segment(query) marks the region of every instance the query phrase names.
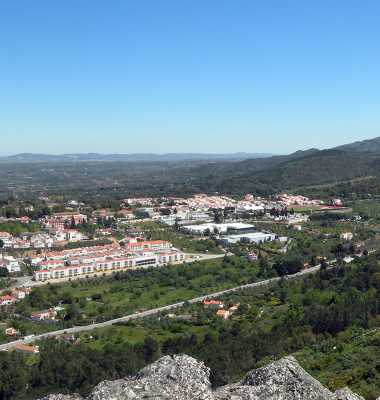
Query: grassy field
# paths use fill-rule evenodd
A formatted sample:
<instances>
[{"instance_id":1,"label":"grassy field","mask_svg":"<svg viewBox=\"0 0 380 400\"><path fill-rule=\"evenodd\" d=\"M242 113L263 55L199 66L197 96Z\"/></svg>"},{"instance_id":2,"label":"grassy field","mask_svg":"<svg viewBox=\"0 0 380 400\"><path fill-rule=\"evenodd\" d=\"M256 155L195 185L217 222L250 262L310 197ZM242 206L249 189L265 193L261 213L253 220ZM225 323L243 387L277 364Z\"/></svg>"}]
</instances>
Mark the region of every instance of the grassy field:
<instances>
[{"instance_id":1,"label":"grassy field","mask_svg":"<svg viewBox=\"0 0 380 400\"><path fill-rule=\"evenodd\" d=\"M74 304L78 313L76 324L98 322L134 313L142 308L152 309L183 301L202 295L219 291L256 280L256 275L259 271L257 266L251 265L243 257L231 256L227 264L222 258L161 268L149 271L129 271L112 275L86 279L79 279L62 283L54 283L36 288L36 296L41 299L41 303L32 308L27 309L26 313L33 310L50 306L55 306L60 302L66 313L70 303ZM40 324L32 324L36 327Z\"/></svg>"}]
</instances>

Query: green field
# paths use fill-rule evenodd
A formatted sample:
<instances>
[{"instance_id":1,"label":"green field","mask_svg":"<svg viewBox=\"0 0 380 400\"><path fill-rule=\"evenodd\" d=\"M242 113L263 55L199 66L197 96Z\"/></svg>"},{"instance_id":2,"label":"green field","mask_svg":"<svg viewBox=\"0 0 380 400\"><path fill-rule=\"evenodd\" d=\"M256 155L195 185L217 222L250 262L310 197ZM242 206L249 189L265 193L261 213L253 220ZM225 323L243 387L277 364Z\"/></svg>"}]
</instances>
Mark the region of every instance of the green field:
<instances>
[{"instance_id":1,"label":"green field","mask_svg":"<svg viewBox=\"0 0 380 400\"><path fill-rule=\"evenodd\" d=\"M225 258L221 258L156 268L129 270L95 278L79 279L61 283L50 283L46 285L35 287L32 294L17 304L16 311L28 316L30 312L50 308L59 304L65 309L58 314L59 324L56 326L29 322L28 320L6 319L8 326L14 326L25 334L46 333L53 330L69 328L73 325L87 325L97 322L101 322L138 312L142 308L152 309L172 304L210 293L220 291L243 284L256 281L259 270L257 263L250 263L242 257L232 256ZM10 340L4 336L2 342Z\"/></svg>"}]
</instances>

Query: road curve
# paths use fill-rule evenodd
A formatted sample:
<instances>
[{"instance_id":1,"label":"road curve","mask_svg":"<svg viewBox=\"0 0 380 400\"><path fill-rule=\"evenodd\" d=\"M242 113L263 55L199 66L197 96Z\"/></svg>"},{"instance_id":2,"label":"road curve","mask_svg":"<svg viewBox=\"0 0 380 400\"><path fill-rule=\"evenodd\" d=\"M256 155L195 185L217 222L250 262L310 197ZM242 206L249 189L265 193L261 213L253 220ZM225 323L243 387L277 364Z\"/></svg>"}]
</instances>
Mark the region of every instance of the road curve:
<instances>
[{"instance_id":1,"label":"road curve","mask_svg":"<svg viewBox=\"0 0 380 400\"><path fill-rule=\"evenodd\" d=\"M0 351L4 351L14 347L20 344L25 345L44 338L45 337L59 335L65 333L74 333L92 330L111 325L116 322L128 321L129 320L141 317L145 317L166 310L168 310L180 307L184 304L184 301L177 303L149 310L139 313L132 314L100 323L83 326L78 326L61 330L54 331L21 340L14 341L6 344L0 345ZM281 278L277 277L271 279L243 285L206 295L187 300L191 303L191 304L208 299L217 297L223 294L251 287L259 286L275 282ZM317 265L317 266L309 268L294 274L288 276L289 278L293 278L305 274L317 271L321 265Z\"/></svg>"}]
</instances>

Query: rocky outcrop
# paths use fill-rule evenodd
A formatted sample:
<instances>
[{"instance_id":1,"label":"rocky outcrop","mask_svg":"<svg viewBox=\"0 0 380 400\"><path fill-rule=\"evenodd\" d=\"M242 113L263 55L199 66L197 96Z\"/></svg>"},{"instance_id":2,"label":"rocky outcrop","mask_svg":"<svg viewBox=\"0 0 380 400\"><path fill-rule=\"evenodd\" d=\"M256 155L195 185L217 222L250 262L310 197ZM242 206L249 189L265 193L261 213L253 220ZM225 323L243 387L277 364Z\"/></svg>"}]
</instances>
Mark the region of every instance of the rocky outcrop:
<instances>
[{"instance_id":1,"label":"rocky outcrop","mask_svg":"<svg viewBox=\"0 0 380 400\"><path fill-rule=\"evenodd\" d=\"M76 394L70 395L54 394L52 394L48 396L43 398L43 400L83 400L83 399L80 395Z\"/></svg>"},{"instance_id":2,"label":"rocky outcrop","mask_svg":"<svg viewBox=\"0 0 380 400\"><path fill-rule=\"evenodd\" d=\"M359 400L363 398L356 395L346 388L332 393L323 386L303 369L299 365L293 357L286 357L273 363L260 368L249 373L242 381L219 388L214 393L214 400L301 400L305 399L312 400Z\"/></svg>"},{"instance_id":3,"label":"rocky outcrop","mask_svg":"<svg viewBox=\"0 0 380 400\"><path fill-rule=\"evenodd\" d=\"M364 399L360 396L354 393L349 389L345 387L346 388L339 389L333 393L333 395L332 399L335 400L360 400Z\"/></svg>"},{"instance_id":4,"label":"rocky outcrop","mask_svg":"<svg viewBox=\"0 0 380 400\"><path fill-rule=\"evenodd\" d=\"M332 394L301 368L293 357L286 357L249 373L243 380L235 384L225 386L217 389L213 397L218 400L236 400L255 399L299 400L303 399L316 400L323 400L332 398Z\"/></svg>"},{"instance_id":5,"label":"rocky outcrop","mask_svg":"<svg viewBox=\"0 0 380 400\"><path fill-rule=\"evenodd\" d=\"M301 368L293 357L286 357L249 373L244 379L237 383L224 386L212 392L209 377L209 369L203 363L185 355L165 356L143 369L134 377L127 380L105 381L97 385L86 400L139 400L151 398L157 400L306 400L364 400L363 398L353 393L347 388L340 389L333 393L328 390ZM40 400L84 400L78 395L67 396L61 395L51 395Z\"/></svg>"},{"instance_id":6,"label":"rocky outcrop","mask_svg":"<svg viewBox=\"0 0 380 400\"><path fill-rule=\"evenodd\" d=\"M122 399L140 399L153 398L159 400L164 400L168 399L175 400L190 399L209 400L213 400L213 396L209 379L209 368L205 367L203 363L198 361L191 357L185 355L181 356L166 356L161 358L157 361L141 370L134 379L128 381L104 382L97 386L89 396L87 400Z\"/></svg>"}]
</instances>

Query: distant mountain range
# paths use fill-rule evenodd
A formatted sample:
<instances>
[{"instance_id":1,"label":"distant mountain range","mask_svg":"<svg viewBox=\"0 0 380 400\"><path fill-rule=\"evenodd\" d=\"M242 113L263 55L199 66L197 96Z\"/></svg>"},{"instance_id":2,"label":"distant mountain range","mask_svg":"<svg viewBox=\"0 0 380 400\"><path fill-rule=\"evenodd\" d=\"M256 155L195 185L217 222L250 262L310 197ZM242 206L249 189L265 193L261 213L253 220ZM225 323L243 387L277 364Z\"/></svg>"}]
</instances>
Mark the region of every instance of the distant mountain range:
<instances>
[{"instance_id":1,"label":"distant mountain range","mask_svg":"<svg viewBox=\"0 0 380 400\"><path fill-rule=\"evenodd\" d=\"M0 157L0 162L51 162L90 161L173 161L177 161L194 159L203 160L211 160L226 161L265 158L273 156L275 155L272 153L249 153L240 152L236 153L215 154L193 153L169 153L161 155L150 153L120 154L108 154L86 153L55 155L28 153L22 153L12 156Z\"/></svg>"},{"instance_id":2,"label":"distant mountain range","mask_svg":"<svg viewBox=\"0 0 380 400\"><path fill-rule=\"evenodd\" d=\"M375 177L374 183L380 176L380 136L374 139L343 145L332 149L320 150L314 148L285 155L278 155L258 153L213 154L203 153L171 153L162 155L152 154L74 154L52 155L26 153L0 158L0 195L2 186L4 193L22 189L24 193L51 190L96 191L117 190L134 195L162 195L162 193L179 197L196 193L215 193L238 194L255 193L262 196L285 190L291 190L307 186L328 184L362 178ZM59 169L54 166L56 162L61 163ZM79 168L77 162L81 162Z\"/></svg>"}]
</instances>

